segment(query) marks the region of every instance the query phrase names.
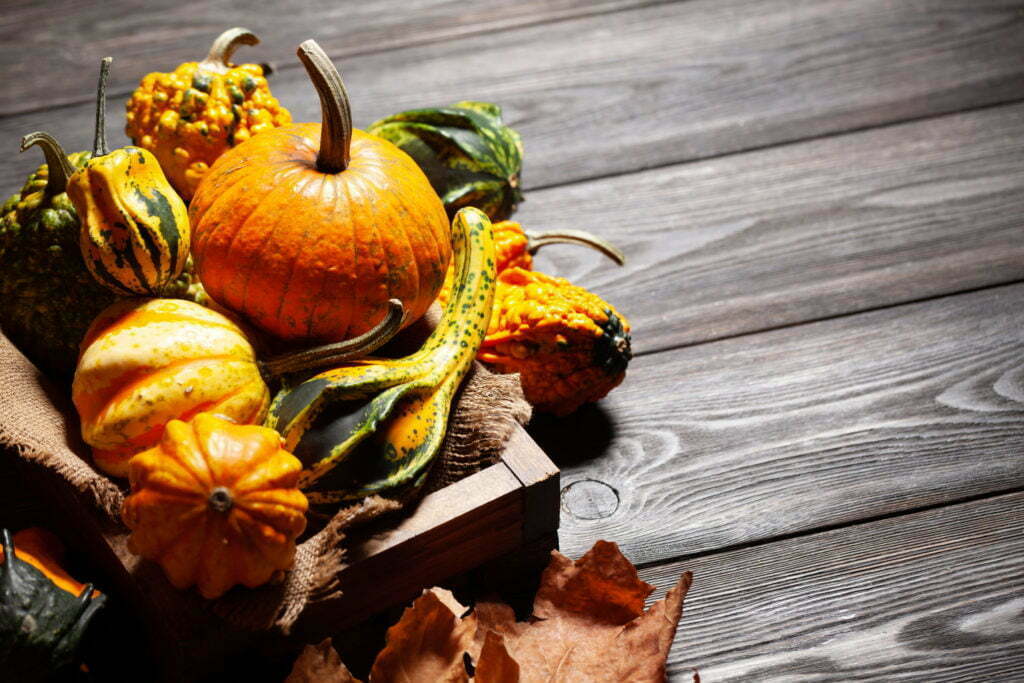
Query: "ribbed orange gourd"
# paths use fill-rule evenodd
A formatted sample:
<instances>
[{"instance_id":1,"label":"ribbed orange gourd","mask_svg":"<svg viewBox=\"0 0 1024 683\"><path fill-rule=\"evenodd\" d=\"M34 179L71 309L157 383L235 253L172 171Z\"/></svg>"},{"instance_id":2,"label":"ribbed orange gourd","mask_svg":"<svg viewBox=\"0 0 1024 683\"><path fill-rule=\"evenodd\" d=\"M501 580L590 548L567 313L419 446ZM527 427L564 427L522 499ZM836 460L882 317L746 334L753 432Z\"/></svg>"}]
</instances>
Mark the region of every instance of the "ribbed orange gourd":
<instances>
[{"instance_id":1,"label":"ribbed orange gourd","mask_svg":"<svg viewBox=\"0 0 1024 683\"><path fill-rule=\"evenodd\" d=\"M269 403L269 390L261 376L252 345L238 327L224 316L192 302L174 299L126 299L112 305L99 315L82 341L82 351L72 387L72 398L80 417L82 437L93 449L94 462L104 471L115 476L127 476L129 458L158 442L168 421L175 418L187 419L201 411L217 412L243 424L262 421Z\"/></svg>"},{"instance_id":2,"label":"ribbed orange gourd","mask_svg":"<svg viewBox=\"0 0 1024 683\"><path fill-rule=\"evenodd\" d=\"M209 297L261 328L285 340L340 341L365 332L385 316L389 298L399 299L406 308L406 325L421 317L440 290L451 255L451 233L445 209L422 171L410 157L389 142L351 128L351 117L343 83L330 61L314 41L306 41L297 51L320 96L324 123L296 124L267 130L221 155L200 183L190 207L196 271Z\"/></svg>"},{"instance_id":3,"label":"ribbed orange gourd","mask_svg":"<svg viewBox=\"0 0 1024 683\"><path fill-rule=\"evenodd\" d=\"M238 584L257 588L293 564L296 538L306 527L307 498L296 488L302 463L281 447L281 437L272 429L249 425L236 425L212 415L201 412L189 423L171 420L159 444L133 458L130 465L131 494L125 501L122 518L132 531L128 544L130 551L160 563L173 586L182 590L195 584L202 596L212 600Z\"/></svg>"}]
</instances>

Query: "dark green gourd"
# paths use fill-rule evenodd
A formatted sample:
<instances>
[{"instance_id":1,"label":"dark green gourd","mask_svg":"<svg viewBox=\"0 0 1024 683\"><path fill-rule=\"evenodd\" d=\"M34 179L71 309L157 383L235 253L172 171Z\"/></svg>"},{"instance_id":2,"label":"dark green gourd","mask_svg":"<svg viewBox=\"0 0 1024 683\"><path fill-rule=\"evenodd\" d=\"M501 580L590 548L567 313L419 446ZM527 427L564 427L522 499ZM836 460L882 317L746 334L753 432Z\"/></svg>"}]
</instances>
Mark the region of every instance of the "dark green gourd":
<instances>
[{"instance_id":1,"label":"dark green gourd","mask_svg":"<svg viewBox=\"0 0 1024 683\"><path fill-rule=\"evenodd\" d=\"M366 131L392 142L412 157L428 177L435 190L441 197L450 217L463 207L474 207L484 211L493 222L508 219L521 201L520 180L523 152L521 138L517 132L503 123L499 105L484 102L464 101L450 106L412 110L389 116L372 124Z\"/></svg>"}]
</instances>

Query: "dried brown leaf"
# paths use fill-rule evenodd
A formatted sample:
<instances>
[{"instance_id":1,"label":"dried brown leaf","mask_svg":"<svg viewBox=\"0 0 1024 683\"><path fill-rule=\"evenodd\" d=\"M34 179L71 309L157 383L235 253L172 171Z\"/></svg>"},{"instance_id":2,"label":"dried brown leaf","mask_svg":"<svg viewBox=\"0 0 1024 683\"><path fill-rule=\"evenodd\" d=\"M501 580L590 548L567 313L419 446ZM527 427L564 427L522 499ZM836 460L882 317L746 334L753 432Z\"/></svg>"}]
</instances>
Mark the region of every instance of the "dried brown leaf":
<instances>
[{"instance_id":1,"label":"dried brown leaf","mask_svg":"<svg viewBox=\"0 0 1024 683\"><path fill-rule=\"evenodd\" d=\"M512 608L496 601L480 601L471 615L461 618L466 609L448 591L436 588L425 591L388 631L386 648L378 655L370 675L371 683L470 682L463 657L468 653L475 663L475 683L494 683L584 681L664 681L665 664L692 577L686 572L666 596L644 612L644 603L655 587L640 580L635 567L622 555L614 543L599 541L583 558L574 562L555 551L535 597L532 619L517 623ZM316 680L355 680L324 677ZM290 683L312 679L289 679Z\"/></svg>"},{"instance_id":2,"label":"dried brown leaf","mask_svg":"<svg viewBox=\"0 0 1024 683\"><path fill-rule=\"evenodd\" d=\"M535 599L533 619L517 624L510 609L497 603L479 603L476 612L480 631L491 631L503 636L505 648L520 667L519 681L659 681L665 679L665 663L682 609L683 598L692 580L690 573L684 574L663 600L656 602L647 612L643 611L644 600L654 588L640 580L634 566L620 554L616 544L600 541L582 558L574 563L555 551ZM481 648L477 667L489 665ZM476 644L480 648L482 640L478 634Z\"/></svg>"},{"instance_id":3,"label":"dried brown leaf","mask_svg":"<svg viewBox=\"0 0 1024 683\"><path fill-rule=\"evenodd\" d=\"M371 671L370 680L376 683L399 681L404 683L465 682L469 681L464 662L464 653L471 649L476 629L476 618L473 614L464 619L460 617L466 610L448 590L433 588L424 592L403 614L399 622L388 630L386 645L377 658Z\"/></svg>"},{"instance_id":4,"label":"dried brown leaf","mask_svg":"<svg viewBox=\"0 0 1024 683\"><path fill-rule=\"evenodd\" d=\"M520 669L518 663L512 658L504 644L503 637L492 631L487 631L478 660L474 679L474 683L514 683L520 680Z\"/></svg>"},{"instance_id":5,"label":"dried brown leaf","mask_svg":"<svg viewBox=\"0 0 1024 683\"><path fill-rule=\"evenodd\" d=\"M319 644L306 646L297 659L289 676L285 679L285 683L360 683L348 670L331 644L331 639L327 638Z\"/></svg>"}]
</instances>

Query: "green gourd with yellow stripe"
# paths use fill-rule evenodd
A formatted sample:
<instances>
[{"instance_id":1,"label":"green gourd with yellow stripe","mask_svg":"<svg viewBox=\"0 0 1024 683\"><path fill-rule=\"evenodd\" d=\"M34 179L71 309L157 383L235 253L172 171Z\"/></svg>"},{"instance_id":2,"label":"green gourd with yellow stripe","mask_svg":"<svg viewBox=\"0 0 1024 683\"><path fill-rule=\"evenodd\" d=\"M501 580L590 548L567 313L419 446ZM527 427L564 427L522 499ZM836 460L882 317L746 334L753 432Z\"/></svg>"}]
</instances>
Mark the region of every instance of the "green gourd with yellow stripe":
<instances>
[{"instance_id":1,"label":"green gourd with yellow stripe","mask_svg":"<svg viewBox=\"0 0 1024 683\"><path fill-rule=\"evenodd\" d=\"M314 510L329 514L341 504L378 493L401 499L421 486L444 439L450 408L455 392L470 367L488 328L493 303L495 272L494 242L490 220L479 209L467 208L459 211L453 222L454 288L437 326L418 351L401 359L368 358L348 363L281 390L274 399L266 423L284 436L284 447L304 463L300 483Z\"/></svg>"},{"instance_id":2,"label":"green gourd with yellow stripe","mask_svg":"<svg viewBox=\"0 0 1024 683\"><path fill-rule=\"evenodd\" d=\"M129 146L108 152L105 137L105 83L111 59L106 57L102 62L97 104L96 133L92 158L68 179L67 192L81 220L80 246L85 264L96 280L119 295L164 295L185 268L190 246L190 228L185 204L172 188L154 155L145 149Z\"/></svg>"}]
</instances>

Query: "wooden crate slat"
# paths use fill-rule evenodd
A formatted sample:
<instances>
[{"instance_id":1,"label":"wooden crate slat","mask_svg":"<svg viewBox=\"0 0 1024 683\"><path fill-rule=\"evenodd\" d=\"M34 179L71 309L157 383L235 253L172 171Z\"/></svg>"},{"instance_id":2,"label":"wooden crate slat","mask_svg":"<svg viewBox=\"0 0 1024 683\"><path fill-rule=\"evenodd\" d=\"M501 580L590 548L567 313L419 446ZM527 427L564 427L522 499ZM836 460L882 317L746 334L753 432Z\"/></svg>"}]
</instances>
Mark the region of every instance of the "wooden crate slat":
<instances>
[{"instance_id":1,"label":"wooden crate slat","mask_svg":"<svg viewBox=\"0 0 1024 683\"><path fill-rule=\"evenodd\" d=\"M824 683L855 681L1007 681L1024 679L1024 633L1019 616L1024 605L1024 494L1016 493L768 544L644 569L640 577L660 587L653 597L660 597L685 569L695 573L669 661L670 679L686 680L694 666L707 681L815 680Z\"/></svg>"},{"instance_id":2,"label":"wooden crate slat","mask_svg":"<svg viewBox=\"0 0 1024 683\"><path fill-rule=\"evenodd\" d=\"M757 334L646 356L634 361L625 382L602 403L567 420L531 428L542 448L562 467L563 507L560 535L563 552L578 557L600 538L616 540L634 563L648 563L983 495L1024 485L1024 367L1024 285L1013 285Z\"/></svg>"},{"instance_id":3,"label":"wooden crate slat","mask_svg":"<svg viewBox=\"0 0 1024 683\"><path fill-rule=\"evenodd\" d=\"M556 530L559 523L559 504L560 486L559 471L557 467L537 445L524 429L516 429L509 441L502 459L504 463L522 484L524 499L523 542L529 543Z\"/></svg>"},{"instance_id":4,"label":"wooden crate slat","mask_svg":"<svg viewBox=\"0 0 1024 683\"><path fill-rule=\"evenodd\" d=\"M411 515L400 520L385 520L363 532L356 532L346 545L349 565L339 576L343 593L339 598L309 607L295 629L313 639L325 634L355 624L379 610L411 601L422 590L522 547L540 537L552 535L557 527L557 470L522 428L515 429L500 462L424 497ZM538 497L537 489L553 479L555 496ZM525 484L515 472L534 474Z\"/></svg>"},{"instance_id":5,"label":"wooden crate slat","mask_svg":"<svg viewBox=\"0 0 1024 683\"><path fill-rule=\"evenodd\" d=\"M357 127L406 108L443 104L467 98L494 101L506 107L508 120L522 132L526 149L524 183L527 189L616 174L841 131L1019 99L1024 66L1019 49L1024 33L1016 0L928 0L894 3L889 0L792 2L788 0L691 0L338 59L350 93ZM92 103L70 106L0 118L0 136L13 152L22 134L41 129L56 132L69 150L87 148L92 138ZM299 120L319 120L319 103L300 69L290 68L273 80L273 90ZM13 191L40 159L27 153L0 168L0 186ZM152 67L110 45L116 78L139 78ZM65 72L55 79L35 67L29 80L61 92L74 79ZM97 68L83 61L79 78L91 89ZM259 52L281 63L295 60L293 44L283 53ZM112 114L109 139L113 146L125 142ZM119 112L126 97L110 97L109 112ZM87 30L68 37L72 45L87 43ZM13 35L9 50L30 49ZM220 21L203 30L203 39L224 26Z\"/></svg>"},{"instance_id":6,"label":"wooden crate slat","mask_svg":"<svg viewBox=\"0 0 1024 683\"><path fill-rule=\"evenodd\" d=\"M633 323L634 351L642 353L990 285L1024 279L1024 105L1015 104L915 122L532 193L516 218L535 230L586 227L624 248L628 265L620 269L592 250L568 246L549 246L539 253L535 268L566 277L603 295Z\"/></svg>"}]
</instances>

